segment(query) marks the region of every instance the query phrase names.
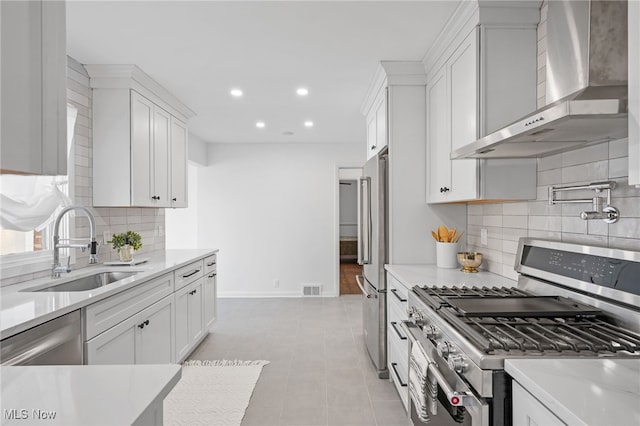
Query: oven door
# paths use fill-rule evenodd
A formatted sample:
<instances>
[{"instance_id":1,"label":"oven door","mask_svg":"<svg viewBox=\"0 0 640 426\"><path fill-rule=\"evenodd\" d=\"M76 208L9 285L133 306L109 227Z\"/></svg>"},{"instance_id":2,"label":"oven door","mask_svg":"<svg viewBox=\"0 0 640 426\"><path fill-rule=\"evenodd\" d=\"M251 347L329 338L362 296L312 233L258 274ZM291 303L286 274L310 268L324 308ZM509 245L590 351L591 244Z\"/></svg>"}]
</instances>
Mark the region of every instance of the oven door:
<instances>
[{"instance_id":1,"label":"oven door","mask_svg":"<svg viewBox=\"0 0 640 426\"><path fill-rule=\"evenodd\" d=\"M430 363L429 374L436 379L438 386L438 393L437 414L429 413L430 423L423 423L418 417L414 401L410 399L410 415L414 426L426 424L437 426L461 425L472 426L489 426L489 412L490 408L486 401L478 397L460 377L452 370L448 366L445 360L439 356L433 343L428 339L424 337L420 328L411 322L403 320L402 327L413 345L418 345Z\"/></svg>"}]
</instances>

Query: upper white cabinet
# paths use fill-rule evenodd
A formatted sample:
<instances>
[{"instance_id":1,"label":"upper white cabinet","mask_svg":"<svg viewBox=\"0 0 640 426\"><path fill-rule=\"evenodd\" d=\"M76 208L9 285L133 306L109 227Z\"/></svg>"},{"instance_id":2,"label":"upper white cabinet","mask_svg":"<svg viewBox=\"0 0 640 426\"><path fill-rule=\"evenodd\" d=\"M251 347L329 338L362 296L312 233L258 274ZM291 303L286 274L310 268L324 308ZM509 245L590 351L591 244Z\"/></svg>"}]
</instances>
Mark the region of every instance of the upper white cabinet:
<instances>
[{"instance_id":1,"label":"upper white cabinet","mask_svg":"<svg viewBox=\"0 0 640 426\"><path fill-rule=\"evenodd\" d=\"M195 114L135 66L112 66L86 65L93 89L93 160L93 197L95 206L183 207L187 207L187 119Z\"/></svg>"},{"instance_id":2,"label":"upper white cabinet","mask_svg":"<svg viewBox=\"0 0 640 426\"><path fill-rule=\"evenodd\" d=\"M450 160L450 152L479 138L521 117L536 108L536 28L539 18L539 9L528 7L507 8L507 1L483 7L482 14L474 2L462 2L457 14L425 57L424 64L427 71L427 129L426 133L427 143L427 203L473 201L536 199L536 159L480 160Z\"/></svg>"},{"instance_id":3,"label":"upper white cabinet","mask_svg":"<svg viewBox=\"0 0 640 426\"><path fill-rule=\"evenodd\" d=\"M640 185L640 2L634 1L628 1L628 56L629 72L628 76L629 104L629 140L629 184L634 185Z\"/></svg>"},{"instance_id":4,"label":"upper white cabinet","mask_svg":"<svg viewBox=\"0 0 640 426\"><path fill-rule=\"evenodd\" d=\"M66 50L65 5L63 1L1 1L0 5L1 27L1 131L0 148L2 152L0 167L2 173L49 175L63 175L67 173L66 82Z\"/></svg>"},{"instance_id":5,"label":"upper white cabinet","mask_svg":"<svg viewBox=\"0 0 640 426\"><path fill-rule=\"evenodd\" d=\"M388 111L387 107L388 103L387 99L388 91L386 87L380 90L370 110L366 113L367 125L367 159L371 158L379 153L384 147L388 145L388 136L387 131L388 127L387 118Z\"/></svg>"}]
</instances>

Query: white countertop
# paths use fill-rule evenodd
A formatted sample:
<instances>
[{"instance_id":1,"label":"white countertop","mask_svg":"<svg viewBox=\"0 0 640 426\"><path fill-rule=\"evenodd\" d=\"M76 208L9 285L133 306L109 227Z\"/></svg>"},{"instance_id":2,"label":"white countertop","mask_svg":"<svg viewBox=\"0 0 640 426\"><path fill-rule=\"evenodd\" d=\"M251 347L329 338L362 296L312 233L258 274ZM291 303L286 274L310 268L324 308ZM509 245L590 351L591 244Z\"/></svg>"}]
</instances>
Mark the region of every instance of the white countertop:
<instances>
[{"instance_id":1,"label":"white countertop","mask_svg":"<svg viewBox=\"0 0 640 426\"><path fill-rule=\"evenodd\" d=\"M176 269L189 263L216 253L217 249L197 249L192 250L167 250L164 254L151 258L148 262L133 266L109 266L99 265L78 269L57 279L45 278L3 287L0 290L0 339L5 338L115 294L131 288L140 283ZM33 288L41 288L54 283L62 283L77 278L105 271L140 271L134 276L93 290L76 292L33 292L21 290Z\"/></svg>"},{"instance_id":2,"label":"white countertop","mask_svg":"<svg viewBox=\"0 0 640 426\"><path fill-rule=\"evenodd\" d=\"M516 285L516 281L507 278L493 273L481 270L477 273L465 273L460 271L460 268L451 269L439 268L434 264L424 265L401 265L387 264L384 268L406 286L410 288L416 285L425 286L472 286L505 287L512 287Z\"/></svg>"},{"instance_id":3,"label":"white countertop","mask_svg":"<svg viewBox=\"0 0 640 426\"><path fill-rule=\"evenodd\" d=\"M160 403L181 378L181 365L103 365L99 366L50 366L0 367L2 386L2 425L31 425L35 424L58 425L129 425L135 422L150 405ZM46 419L38 418L39 413L50 413L55 416ZM13 410L13 419L8 419L7 410Z\"/></svg>"},{"instance_id":4,"label":"white countertop","mask_svg":"<svg viewBox=\"0 0 640 426\"><path fill-rule=\"evenodd\" d=\"M509 374L561 420L570 425L608 426L621 426L640 425L640 359L599 359L514 359L505 361L505 371Z\"/></svg>"}]
</instances>

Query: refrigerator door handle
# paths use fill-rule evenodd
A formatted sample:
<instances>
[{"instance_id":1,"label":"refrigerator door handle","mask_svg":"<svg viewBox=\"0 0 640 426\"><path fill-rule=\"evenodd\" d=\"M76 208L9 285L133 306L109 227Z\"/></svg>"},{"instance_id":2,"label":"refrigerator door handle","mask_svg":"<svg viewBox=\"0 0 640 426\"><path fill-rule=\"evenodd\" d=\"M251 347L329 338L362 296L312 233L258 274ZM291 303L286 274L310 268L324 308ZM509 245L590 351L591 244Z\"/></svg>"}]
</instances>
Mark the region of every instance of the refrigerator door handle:
<instances>
[{"instance_id":1,"label":"refrigerator door handle","mask_svg":"<svg viewBox=\"0 0 640 426\"><path fill-rule=\"evenodd\" d=\"M363 265L371 263L371 239L372 235L371 214L371 178L367 177L361 177L359 180L359 191L358 216L359 220L358 227L358 264Z\"/></svg>"},{"instance_id":2,"label":"refrigerator door handle","mask_svg":"<svg viewBox=\"0 0 640 426\"><path fill-rule=\"evenodd\" d=\"M365 294L366 298L370 298L373 296L367 292L364 287L363 281L364 279L364 275L356 275L356 281L358 286L363 294L364 296Z\"/></svg>"}]
</instances>

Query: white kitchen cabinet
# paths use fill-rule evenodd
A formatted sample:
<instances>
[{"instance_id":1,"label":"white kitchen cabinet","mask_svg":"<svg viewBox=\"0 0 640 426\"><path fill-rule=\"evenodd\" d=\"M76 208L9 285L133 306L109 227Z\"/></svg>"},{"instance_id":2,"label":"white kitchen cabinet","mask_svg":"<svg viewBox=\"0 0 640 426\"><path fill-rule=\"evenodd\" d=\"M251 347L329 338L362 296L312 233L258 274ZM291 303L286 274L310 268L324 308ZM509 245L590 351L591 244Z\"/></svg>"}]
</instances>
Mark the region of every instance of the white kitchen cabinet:
<instances>
[{"instance_id":1,"label":"white kitchen cabinet","mask_svg":"<svg viewBox=\"0 0 640 426\"><path fill-rule=\"evenodd\" d=\"M160 207L166 207L170 205L169 192L169 184L170 165L169 160L170 128L171 118L170 114L163 110L135 91L131 91L131 204L137 206Z\"/></svg>"},{"instance_id":2,"label":"white kitchen cabinet","mask_svg":"<svg viewBox=\"0 0 640 426\"><path fill-rule=\"evenodd\" d=\"M103 364L154 364L171 363L173 359L173 336L171 332L173 296L168 296L157 302L86 342L85 347L86 364L90 365Z\"/></svg>"},{"instance_id":3,"label":"white kitchen cabinet","mask_svg":"<svg viewBox=\"0 0 640 426\"><path fill-rule=\"evenodd\" d=\"M195 114L191 111L135 66L114 66L86 65L93 93L93 206L183 207L187 207L187 119Z\"/></svg>"},{"instance_id":4,"label":"white kitchen cabinet","mask_svg":"<svg viewBox=\"0 0 640 426\"><path fill-rule=\"evenodd\" d=\"M175 350L177 362L181 362L185 358L204 335L203 302L203 278L200 278L175 292L175 308L176 312L175 331Z\"/></svg>"},{"instance_id":5,"label":"white kitchen cabinet","mask_svg":"<svg viewBox=\"0 0 640 426\"><path fill-rule=\"evenodd\" d=\"M428 76L427 91L427 187L426 198L428 203L504 200L523 200L536 198L536 159L478 160L474 159L450 160L450 152L502 127L502 126L536 109L536 14L514 12L520 20L500 26L494 21L489 25L483 25L478 16L476 25L460 24L454 19L447 32L449 38L441 39L427 54L425 61ZM490 14L481 14L483 18L489 19Z\"/></svg>"},{"instance_id":6,"label":"white kitchen cabinet","mask_svg":"<svg viewBox=\"0 0 640 426\"><path fill-rule=\"evenodd\" d=\"M564 426L565 424L547 408L517 382L513 380L512 393L513 415L513 425L529 425L533 426L537 425L552 426Z\"/></svg>"},{"instance_id":7,"label":"white kitchen cabinet","mask_svg":"<svg viewBox=\"0 0 640 426\"><path fill-rule=\"evenodd\" d=\"M387 98L388 91L386 87L381 89L370 111L366 114L367 118L367 159L371 158L379 153L384 147L388 145L388 136L387 132L388 126L388 111L387 107L388 103Z\"/></svg>"},{"instance_id":8,"label":"white kitchen cabinet","mask_svg":"<svg viewBox=\"0 0 640 426\"><path fill-rule=\"evenodd\" d=\"M66 82L66 48L65 3L61 1L4 1L0 3L1 59L1 108L0 169L2 173L49 175L67 175Z\"/></svg>"},{"instance_id":9,"label":"white kitchen cabinet","mask_svg":"<svg viewBox=\"0 0 640 426\"><path fill-rule=\"evenodd\" d=\"M205 259L205 275L203 285L203 304L204 326L205 331L208 331L216 320L217 310L217 265L216 254Z\"/></svg>"},{"instance_id":10,"label":"white kitchen cabinet","mask_svg":"<svg viewBox=\"0 0 640 426\"><path fill-rule=\"evenodd\" d=\"M629 133L629 184L640 186L640 2L636 1L628 1L628 60L629 68L628 79L629 101L628 109L629 113L628 119Z\"/></svg>"},{"instance_id":11,"label":"white kitchen cabinet","mask_svg":"<svg viewBox=\"0 0 640 426\"><path fill-rule=\"evenodd\" d=\"M175 208L188 206L188 177L188 170L187 166L188 162L187 155L188 132L186 123L172 116L171 121L171 162L170 160L171 170L170 199L171 207Z\"/></svg>"}]
</instances>

